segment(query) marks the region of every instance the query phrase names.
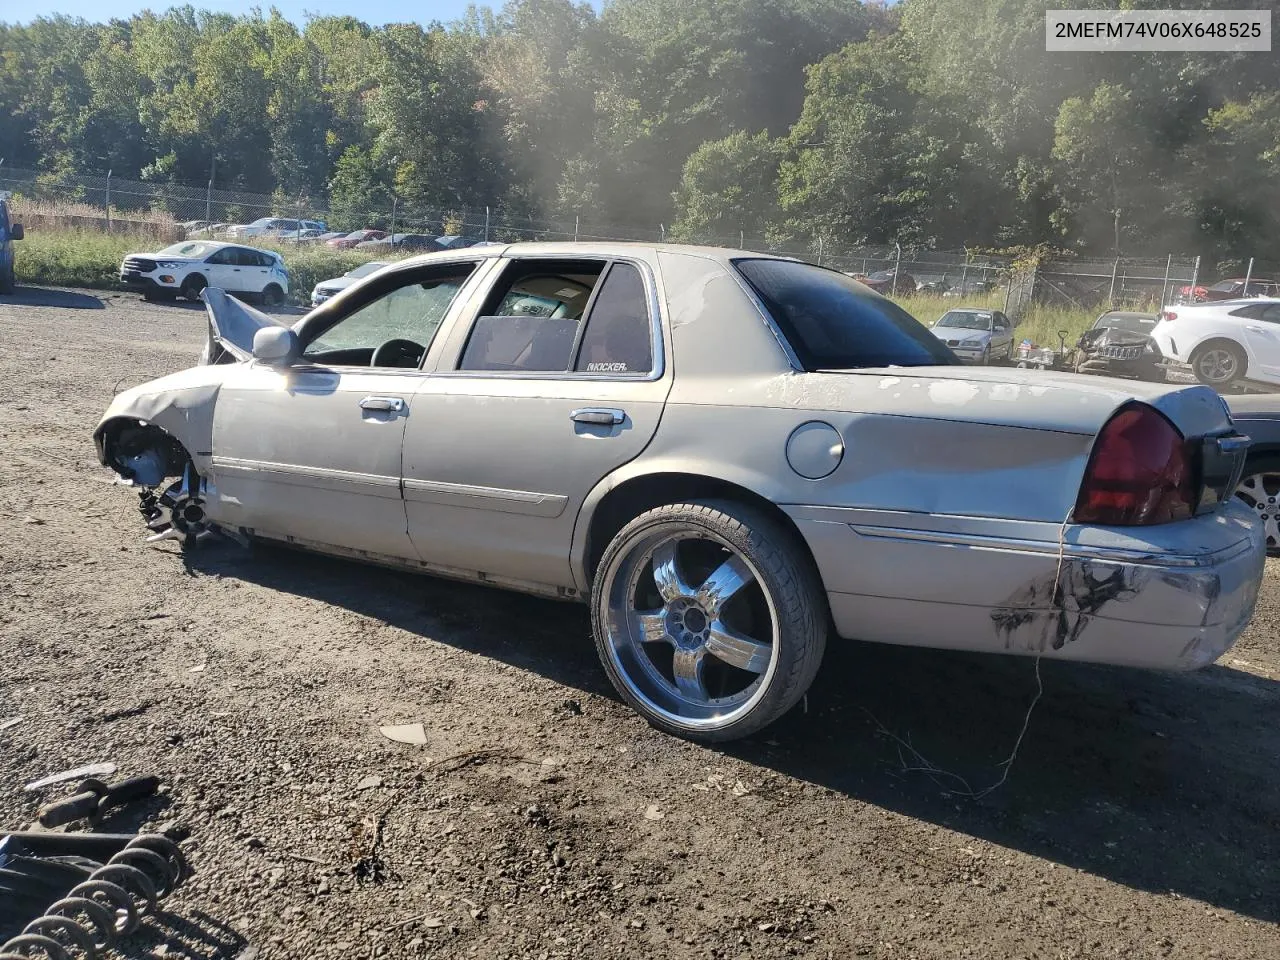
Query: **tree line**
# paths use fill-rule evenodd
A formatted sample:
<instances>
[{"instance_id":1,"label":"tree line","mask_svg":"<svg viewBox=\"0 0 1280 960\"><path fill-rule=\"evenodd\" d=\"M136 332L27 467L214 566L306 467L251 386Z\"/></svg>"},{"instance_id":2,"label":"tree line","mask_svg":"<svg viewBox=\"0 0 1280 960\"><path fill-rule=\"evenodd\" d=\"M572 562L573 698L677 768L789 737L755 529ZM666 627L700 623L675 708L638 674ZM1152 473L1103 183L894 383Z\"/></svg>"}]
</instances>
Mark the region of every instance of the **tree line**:
<instances>
[{"instance_id":1,"label":"tree line","mask_svg":"<svg viewBox=\"0 0 1280 960\"><path fill-rule=\"evenodd\" d=\"M353 17L316 17L296 26L274 11L239 17L186 6L99 24L56 16L0 26L0 158L54 175L104 171L155 182L193 182L327 203L336 218L356 222L395 199L405 207L468 208L490 205L508 215L667 225L669 235L698 241L748 237L945 249L1047 246L1097 255L1188 252L1223 261L1270 254L1280 236L1280 57L1262 53L1045 53L1043 0L906 0L891 7L840 0L608 0L601 11L566 0L512 0L498 11L473 7L460 22L372 27ZM1267 0L1202 0L1201 7L1270 9ZM1100 0L1077 0L1076 7L1110 6Z\"/></svg>"}]
</instances>

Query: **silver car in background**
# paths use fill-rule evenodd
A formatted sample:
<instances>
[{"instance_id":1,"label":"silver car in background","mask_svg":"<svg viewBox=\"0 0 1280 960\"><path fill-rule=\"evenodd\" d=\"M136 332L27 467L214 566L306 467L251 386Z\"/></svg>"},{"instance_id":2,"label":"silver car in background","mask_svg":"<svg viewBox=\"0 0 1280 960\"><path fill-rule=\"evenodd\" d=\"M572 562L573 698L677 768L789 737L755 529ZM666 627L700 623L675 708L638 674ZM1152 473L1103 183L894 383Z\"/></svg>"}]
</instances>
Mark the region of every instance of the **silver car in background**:
<instances>
[{"instance_id":1,"label":"silver car in background","mask_svg":"<svg viewBox=\"0 0 1280 960\"><path fill-rule=\"evenodd\" d=\"M996 360L1009 361L1013 359L1013 347L1012 323L1002 312L988 309L960 308L947 311L931 328L934 335L948 346L962 362L986 365Z\"/></svg>"},{"instance_id":2,"label":"silver car in background","mask_svg":"<svg viewBox=\"0 0 1280 960\"><path fill-rule=\"evenodd\" d=\"M1247 451L1220 397L1208 389L958 365L952 352L901 308L840 273L798 261L724 249L615 243L499 245L426 255L398 263L354 284L289 328L214 289L206 292L211 334L203 364L116 395L94 434L101 461L137 486L152 535L193 546L214 530L588 604L597 652L619 695L658 728L701 740L728 740L758 731L797 703L818 671L828 637L1182 670L1213 663L1250 621L1265 560L1261 522L1232 497Z\"/></svg>"}]
</instances>

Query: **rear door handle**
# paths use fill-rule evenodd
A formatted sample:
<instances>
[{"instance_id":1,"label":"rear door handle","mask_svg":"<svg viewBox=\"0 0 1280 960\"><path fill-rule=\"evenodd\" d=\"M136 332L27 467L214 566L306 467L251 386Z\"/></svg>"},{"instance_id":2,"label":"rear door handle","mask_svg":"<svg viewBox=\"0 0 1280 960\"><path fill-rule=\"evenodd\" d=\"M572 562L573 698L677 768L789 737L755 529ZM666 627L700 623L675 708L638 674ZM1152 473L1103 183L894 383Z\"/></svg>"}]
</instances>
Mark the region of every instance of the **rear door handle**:
<instances>
[{"instance_id":1,"label":"rear door handle","mask_svg":"<svg viewBox=\"0 0 1280 960\"><path fill-rule=\"evenodd\" d=\"M612 408L582 408L572 412L571 417L572 422L602 425L619 425L625 421L625 411Z\"/></svg>"},{"instance_id":2,"label":"rear door handle","mask_svg":"<svg viewBox=\"0 0 1280 960\"><path fill-rule=\"evenodd\" d=\"M359 406L365 410L389 412L400 412L404 410L405 404L403 399L394 397L370 396L361 400Z\"/></svg>"},{"instance_id":3,"label":"rear door handle","mask_svg":"<svg viewBox=\"0 0 1280 960\"><path fill-rule=\"evenodd\" d=\"M1245 328L1250 332L1261 333L1263 332L1261 328L1256 326L1249 325Z\"/></svg>"}]
</instances>

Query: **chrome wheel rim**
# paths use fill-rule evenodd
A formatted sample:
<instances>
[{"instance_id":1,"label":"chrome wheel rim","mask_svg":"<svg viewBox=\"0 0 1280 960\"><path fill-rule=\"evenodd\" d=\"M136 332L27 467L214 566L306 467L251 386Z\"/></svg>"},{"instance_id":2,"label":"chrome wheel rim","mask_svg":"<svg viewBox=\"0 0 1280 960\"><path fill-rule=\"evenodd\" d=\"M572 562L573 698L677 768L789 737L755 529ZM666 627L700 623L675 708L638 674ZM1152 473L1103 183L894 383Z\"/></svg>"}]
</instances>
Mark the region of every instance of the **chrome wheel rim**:
<instances>
[{"instance_id":1,"label":"chrome wheel rim","mask_svg":"<svg viewBox=\"0 0 1280 960\"><path fill-rule=\"evenodd\" d=\"M1220 348L1213 348L1202 354L1197 364L1198 371L1206 381L1217 383L1229 380L1236 374L1237 362L1235 357L1230 351Z\"/></svg>"},{"instance_id":2,"label":"chrome wheel rim","mask_svg":"<svg viewBox=\"0 0 1280 960\"><path fill-rule=\"evenodd\" d=\"M651 712L674 726L691 730L712 730L728 726L751 711L765 694L776 669L779 630L777 610L757 568L725 541L706 531L685 529L674 532L669 528L641 533L629 544L614 568L605 591L606 652L626 690Z\"/></svg>"},{"instance_id":3,"label":"chrome wheel rim","mask_svg":"<svg viewBox=\"0 0 1280 960\"><path fill-rule=\"evenodd\" d=\"M1280 507L1280 473L1259 473L1243 478L1236 490L1236 497L1253 510L1263 524L1266 538L1267 550L1275 550L1280 547L1280 522L1277 518L1277 511Z\"/></svg>"}]
</instances>

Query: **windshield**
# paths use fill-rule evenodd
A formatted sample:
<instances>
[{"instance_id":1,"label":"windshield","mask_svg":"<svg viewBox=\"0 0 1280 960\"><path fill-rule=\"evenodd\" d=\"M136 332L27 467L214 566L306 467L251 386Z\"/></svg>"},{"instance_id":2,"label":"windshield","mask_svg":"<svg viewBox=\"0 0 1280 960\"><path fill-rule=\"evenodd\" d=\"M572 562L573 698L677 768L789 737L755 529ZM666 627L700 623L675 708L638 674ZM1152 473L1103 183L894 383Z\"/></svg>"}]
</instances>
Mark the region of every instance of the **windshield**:
<instances>
[{"instance_id":1,"label":"windshield","mask_svg":"<svg viewBox=\"0 0 1280 960\"><path fill-rule=\"evenodd\" d=\"M992 315L988 313L978 313L967 311L948 311L935 325L939 327L958 328L976 330L990 330L992 326Z\"/></svg>"},{"instance_id":2,"label":"windshield","mask_svg":"<svg viewBox=\"0 0 1280 960\"><path fill-rule=\"evenodd\" d=\"M367 276L386 266L386 263L374 261L364 264L353 269L345 274L346 277L356 279L362 278Z\"/></svg>"},{"instance_id":3,"label":"windshield","mask_svg":"<svg viewBox=\"0 0 1280 960\"><path fill-rule=\"evenodd\" d=\"M807 371L889 366L950 365L959 360L919 322L892 301L868 291L864 286L838 272L796 261L757 259L734 259L733 264L756 292Z\"/></svg>"},{"instance_id":4,"label":"windshield","mask_svg":"<svg viewBox=\"0 0 1280 960\"><path fill-rule=\"evenodd\" d=\"M1105 328L1140 333L1144 333L1153 328L1157 318L1133 315L1112 315L1104 314L1095 323L1095 328Z\"/></svg>"},{"instance_id":5,"label":"windshield","mask_svg":"<svg viewBox=\"0 0 1280 960\"><path fill-rule=\"evenodd\" d=\"M1244 282L1237 280L1221 281L1208 288L1210 291L1219 292L1230 292L1241 286Z\"/></svg>"},{"instance_id":6,"label":"windshield","mask_svg":"<svg viewBox=\"0 0 1280 960\"><path fill-rule=\"evenodd\" d=\"M218 248L212 244L197 242L181 242L159 250L157 256L199 258L204 257Z\"/></svg>"}]
</instances>

